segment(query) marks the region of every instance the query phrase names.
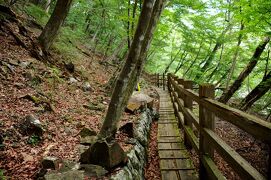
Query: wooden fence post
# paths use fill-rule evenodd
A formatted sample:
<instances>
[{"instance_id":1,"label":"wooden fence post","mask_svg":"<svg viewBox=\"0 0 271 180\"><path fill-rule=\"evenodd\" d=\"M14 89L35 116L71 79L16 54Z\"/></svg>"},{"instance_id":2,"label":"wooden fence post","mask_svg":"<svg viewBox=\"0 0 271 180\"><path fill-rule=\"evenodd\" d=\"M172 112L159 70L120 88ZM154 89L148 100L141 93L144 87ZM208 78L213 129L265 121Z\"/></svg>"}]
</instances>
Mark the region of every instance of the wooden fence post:
<instances>
[{"instance_id":1,"label":"wooden fence post","mask_svg":"<svg viewBox=\"0 0 271 180\"><path fill-rule=\"evenodd\" d=\"M202 160L204 155L208 154L209 157L213 158L214 154L214 150L210 145L204 136L203 132L203 128L214 129L214 114L209 111L200 103L199 104L199 121L200 129L199 148L199 160L200 164L199 175L200 179L204 179L208 178L208 176L207 172L204 167ZM199 93L200 101L204 100L202 99L205 98L209 98L214 99L215 92L215 88L214 85L210 84L204 84L199 86Z\"/></svg>"},{"instance_id":2,"label":"wooden fence post","mask_svg":"<svg viewBox=\"0 0 271 180\"><path fill-rule=\"evenodd\" d=\"M159 73L157 73L157 87L159 87Z\"/></svg>"},{"instance_id":3,"label":"wooden fence post","mask_svg":"<svg viewBox=\"0 0 271 180\"><path fill-rule=\"evenodd\" d=\"M171 91L170 82L170 78L171 74L169 72L167 75L167 87L169 94Z\"/></svg>"},{"instance_id":4,"label":"wooden fence post","mask_svg":"<svg viewBox=\"0 0 271 180\"><path fill-rule=\"evenodd\" d=\"M189 109L192 110L192 107L193 103L192 99L185 95L183 95L184 107ZM188 81L183 81L183 85L185 89L192 89L193 87L193 81L187 80ZM191 143L187 137L186 133L184 133L184 143L188 149L191 149L192 147ZM184 115L184 125L190 127L193 131L192 123L187 117L187 116Z\"/></svg>"},{"instance_id":5,"label":"wooden fence post","mask_svg":"<svg viewBox=\"0 0 271 180\"><path fill-rule=\"evenodd\" d=\"M184 79L181 78L177 78L178 85L181 86L179 85L183 86L184 84ZM178 94L178 97L182 99L182 102L184 100L184 96L180 91Z\"/></svg>"},{"instance_id":6,"label":"wooden fence post","mask_svg":"<svg viewBox=\"0 0 271 180\"><path fill-rule=\"evenodd\" d=\"M162 87L163 85L163 90L165 90L165 73L163 73L163 78L162 85L163 83Z\"/></svg>"}]
</instances>

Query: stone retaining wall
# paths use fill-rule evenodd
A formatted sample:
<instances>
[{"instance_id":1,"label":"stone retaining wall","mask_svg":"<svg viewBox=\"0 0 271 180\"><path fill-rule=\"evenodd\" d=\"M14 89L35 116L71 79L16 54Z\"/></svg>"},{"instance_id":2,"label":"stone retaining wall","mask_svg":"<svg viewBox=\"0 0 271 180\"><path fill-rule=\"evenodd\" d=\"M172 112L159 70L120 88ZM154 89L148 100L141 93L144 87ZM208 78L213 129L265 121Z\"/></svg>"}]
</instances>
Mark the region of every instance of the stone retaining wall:
<instances>
[{"instance_id":1,"label":"stone retaining wall","mask_svg":"<svg viewBox=\"0 0 271 180\"><path fill-rule=\"evenodd\" d=\"M111 176L111 180L123 180L121 179L130 180L143 180L144 178L144 169L147 159L147 150L150 126L152 121L153 113L150 109L146 109L141 115L140 119L136 125L134 132L135 134L135 139L134 146L127 155L128 159L128 163L127 164L122 170L118 171L115 175Z\"/></svg>"}]
</instances>

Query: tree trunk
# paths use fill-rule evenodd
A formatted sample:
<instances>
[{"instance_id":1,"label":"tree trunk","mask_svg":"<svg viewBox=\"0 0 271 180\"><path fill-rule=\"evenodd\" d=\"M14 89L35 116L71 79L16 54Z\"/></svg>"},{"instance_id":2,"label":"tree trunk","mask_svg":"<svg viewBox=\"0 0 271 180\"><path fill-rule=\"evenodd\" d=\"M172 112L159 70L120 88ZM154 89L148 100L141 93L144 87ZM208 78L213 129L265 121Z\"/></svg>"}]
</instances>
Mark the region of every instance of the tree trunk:
<instances>
[{"instance_id":1,"label":"tree trunk","mask_svg":"<svg viewBox=\"0 0 271 180\"><path fill-rule=\"evenodd\" d=\"M209 84L211 80L213 76L214 76L221 64L224 47L224 45L223 43L221 50L219 61L217 65L213 71L211 73L208 78L207 82L209 82Z\"/></svg>"},{"instance_id":2,"label":"tree trunk","mask_svg":"<svg viewBox=\"0 0 271 180\"><path fill-rule=\"evenodd\" d=\"M165 69L164 73L167 74L168 71L173 62L175 61L181 50L180 48L179 50L174 57L172 57L170 62ZM185 50L181 56L181 58L184 54L185 52Z\"/></svg>"},{"instance_id":3,"label":"tree trunk","mask_svg":"<svg viewBox=\"0 0 271 180\"><path fill-rule=\"evenodd\" d=\"M135 25L135 21L136 13L138 2L138 0L135 0L134 3L133 10L132 19L133 17L132 27L131 25L132 34L134 34L134 31L135 27L134 29Z\"/></svg>"},{"instance_id":4,"label":"tree trunk","mask_svg":"<svg viewBox=\"0 0 271 180\"><path fill-rule=\"evenodd\" d=\"M194 59L191 63L189 67L187 69L184 74L184 76L189 72L191 68L195 63L197 60L201 50L203 43L203 39L200 44L199 48L196 55Z\"/></svg>"},{"instance_id":5,"label":"tree trunk","mask_svg":"<svg viewBox=\"0 0 271 180\"><path fill-rule=\"evenodd\" d=\"M187 52L182 58L178 64L176 69L175 70L174 74L176 74L181 68L184 64L186 58L188 54Z\"/></svg>"},{"instance_id":6,"label":"tree trunk","mask_svg":"<svg viewBox=\"0 0 271 180\"><path fill-rule=\"evenodd\" d=\"M119 44L112 54L112 55L106 58L105 61L109 62L110 61L114 61L116 58L118 54L119 54L126 44L126 38L122 40L121 40L120 44Z\"/></svg>"},{"instance_id":7,"label":"tree trunk","mask_svg":"<svg viewBox=\"0 0 271 180\"><path fill-rule=\"evenodd\" d=\"M58 0L56 4L55 8L49 20L41 34L38 39L42 47L43 51L47 52L55 39L68 13L72 3L72 0Z\"/></svg>"},{"instance_id":8,"label":"tree trunk","mask_svg":"<svg viewBox=\"0 0 271 180\"><path fill-rule=\"evenodd\" d=\"M229 88L229 89L225 91L219 99L220 102L227 103L228 101L233 95L241 86L243 82L246 78L252 71L256 65L259 59L267 44L270 40L270 38L269 37L265 37L263 41L257 47L249 63L245 68L239 75L238 77L234 82Z\"/></svg>"},{"instance_id":9,"label":"tree trunk","mask_svg":"<svg viewBox=\"0 0 271 180\"><path fill-rule=\"evenodd\" d=\"M224 42L224 37L227 32L231 29L232 25L233 24L228 24L228 26L226 27L218 38L214 47L212 51L209 56L204 65L200 70L200 72L196 74L195 80L198 80L204 72L208 69L212 62L215 56L215 55Z\"/></svg>"},{"instance_id":10,"label":"tree trunk","mask_svg":"<svg viewBox=\"0 0 271 180\"><path fill-rule=\"evenodd\" d=\"M227 80L226 86L226 90L228 90L230 82L232 78L236 64L238 55L239 55L240 46L242 41L243 36L242 31L244 28L244 24L245 23L241 22L240 30L239 33L238 40L235 52L233 58L231 67L230 72L228 75Z\"/></svg>"},{"instance_id":11,"label":"tree trunk","mask_svg":"<svg viewBox=\"0 0 271 180\"><path fill-rule=\"evenodd\" d=\"M127 25L127 37L128 49L129 49L131 45L130 32L130 12L131 0L128 0L128 7L127 12L128 16Z\"/></svg>"},{"instance_id":12,"label":"tree trunk","mask_svg":"<svg viewBox=\"0 0 271 180\"><path fill-rule=\"evenodd\" d=\"M154 26L150 22L156 17L153 17L153 13L159 10L156 4L162 3L163 5L164 1L162 0L144 0L143 6L135 35L128 53L128 56L120 74L115 85L111 99L107 113L101 129L99 133L99 139L105 139L109 141L113 139L117 130L121 114L131 95L135 84L136 84L138 68L142 66L143 61L141 61L141 56L146 54L145 50L149 49L148 48L149 42L153 34L149 35L154 30ZM153 30L149 32L148 29ZM159 19L159 15L156 20ZM147 45L145 49L145 44Z\"/></svg>"},{"instance_id":13,"label":"tree trunk","mask_svg":"<svg viewBox=\"0 0 271 180\"><path fill-rule=\"evenodd\" d=\"M262 80L248 95L244 98L240 105L241 109L243 110L247 110L249 108L258 100L271 88L271 70Z\"/></svg>"}]
</instances>

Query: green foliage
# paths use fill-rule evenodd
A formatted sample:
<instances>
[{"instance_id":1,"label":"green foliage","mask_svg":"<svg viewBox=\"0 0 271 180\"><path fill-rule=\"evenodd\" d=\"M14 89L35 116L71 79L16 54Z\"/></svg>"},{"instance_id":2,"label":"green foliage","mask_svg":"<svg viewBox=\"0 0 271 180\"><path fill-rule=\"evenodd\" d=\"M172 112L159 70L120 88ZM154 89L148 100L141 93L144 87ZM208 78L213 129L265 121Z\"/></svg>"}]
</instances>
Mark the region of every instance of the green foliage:
<instances>
[{"instance_id":1,"label":"green foliage","mask_svg":"<svg viewBox=\"0 0 271 180\"><path fill-rule=\"evenodd\" d=\"M38 23L43 26L45 26L49 18L49 15L41 8L33 4L28 4L30 5L26 6L25 11L28 15L34 18L37 22Z\"/></svg>"},{"instance_id":2,"label":"green foliage","mask_svg":"<svg viewBox=\"0 0 271 180\"><path fill-rule=\"evenodd\" d=\"M41 139L38 135L31 135L27 141L27 143L34 146L38 144L40 144L38 143L42 140Z\"/></svg>"},{"instance_id":3,"label":"green foliage","mask_svg":"<svg viewBox=\"0 0 271 180\"><path fill-rule=\"evenodd\" d=\"M4 170L2 169L0 169L0 180L6 180L6 177L4 175Z\"/></svg>"}]
</instances>

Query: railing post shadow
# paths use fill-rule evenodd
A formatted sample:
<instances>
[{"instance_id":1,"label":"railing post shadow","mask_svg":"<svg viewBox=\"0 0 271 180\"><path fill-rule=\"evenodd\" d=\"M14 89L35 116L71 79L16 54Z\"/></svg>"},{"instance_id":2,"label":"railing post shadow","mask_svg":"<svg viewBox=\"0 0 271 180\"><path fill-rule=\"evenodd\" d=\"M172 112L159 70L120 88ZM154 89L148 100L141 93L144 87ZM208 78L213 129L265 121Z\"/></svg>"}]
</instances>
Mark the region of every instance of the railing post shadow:
<instances>
[{"instance_id":1,"label":"railing post shadow","mask_svg":"<svg viewBox=\"0 0 271 180\"><path fill-rule=\"evenodd\" d=\"M189 109L192 110L192 106L193 102L191 98L190 98L186 95L184 95L183 98L184 103L184 107ZM193 81L187 80L185 81L183 81L183 85L185 89L192 89L193 87ZM192 149L192 147L191 143L188 138L185 132L184 135L184 143L188 149ZM192 121L189 121L189 120L185 114L184 117L184 124L185 126L189 126L192 130L193 129L192 125Z\"/></svg>"},{"instance_id":2,"label":"railing post shadow","mask_svg":"<svg viewBox=\"0 0 271 180\"><path fill-rule=\"evenodd\" d=\"M206 170L203 164L203 159L205 155L207 155L211 158L213 159L214 154L214 150L204 135L204 128L210 129L213 130L214 128L214 114L205 108L204 107L200 102L199 104L199 121L200 129L199 148L199 159L200 165L199 172L199 176L201 180L206 179L208 179L208 175ZM199 93L200 101L202 101L204 97L205 98L209 98L214 99L215 93L215 89L214 85L210 84L204 84L199 86Z\"/></svg>"}]
</instances>

